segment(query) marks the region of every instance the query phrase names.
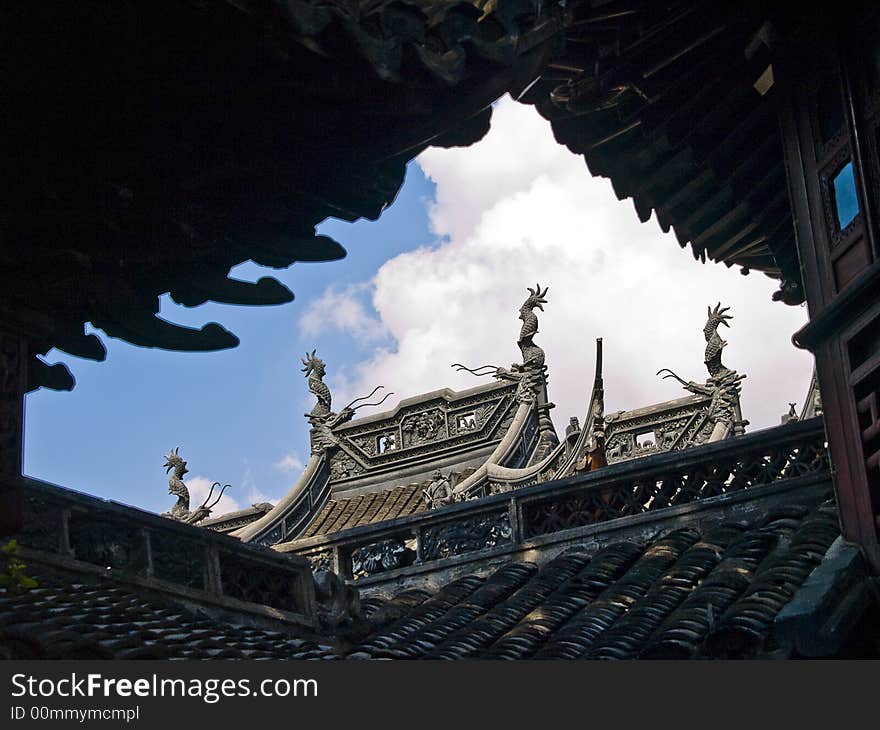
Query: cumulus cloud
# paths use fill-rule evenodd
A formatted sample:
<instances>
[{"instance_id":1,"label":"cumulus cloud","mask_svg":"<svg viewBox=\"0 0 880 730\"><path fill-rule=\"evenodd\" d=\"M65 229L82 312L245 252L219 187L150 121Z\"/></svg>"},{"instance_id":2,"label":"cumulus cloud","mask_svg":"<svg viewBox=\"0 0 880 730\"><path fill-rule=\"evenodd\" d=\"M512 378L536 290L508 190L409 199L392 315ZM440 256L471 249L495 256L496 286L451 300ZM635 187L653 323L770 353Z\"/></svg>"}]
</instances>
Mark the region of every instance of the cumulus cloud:
<instances>
[{"instance_id":1,"label":"cumulus cloud","mask_svg":"<svg viewBox=\"0 0 880 730\"><path fill-rule=\"evenodd\" d=\"M383 339L387 334L380 320L367 311L368 299L365 301L371 287L365 284L350 285L342 289L333 286L328 287L319 298L309 303L301 317L299 323L302 334L308 336L317 336L330 331L337 331L355 338L360 342L369 343Z\"/></svg>"},{"instance_id":2,"label":"cumulus cloud","mask_svg":"<svg viewBox=\"0 0 880 730\"><path fill-rule=\"evenodd\" d=\"M184 480L190 494L190 509L194 510L204 502L208 495L212 485L216 481L204 476L195 476ZM225 513L242 509L242 505L232 496L231 497L228 488L216 505L212 509L211 517L216 517ZM216 487L210 501L213 502L219 492Z\"/></svg>"},{"instance_id":3,"label":"cumulus cloud","mask_svg":"<svg viewBox=\"0 0 880 730\"><path fill-rule=\"evenodd\" d=\"M284 472L299 472L303 470L304 465L297 453L293 452L293 453L286 454L277 462L273 465L275 469Z\"/></svg>"},{"instance_id":4,"label":"cumulus cloud","mask_svg":"<svg viewBox=\"0 0 880 730\"><path fill-rule=\"evenodd\" d=\"M433 231L443 239L440 245L403 253L386 262L362 291L370 291L377 317L355 308L340 329L358 338L362 319L372 320L369 331L385 332L397 345L380 349L337 381L339 402L384 382L401 398L445 386L461 389L485 382L450 369L451 363L509 365L521 358L515 343L519 332L518 309L527 295L526 286L550 286L536 341L546 352L557 427L564 426L569 415L583 416L592 382L596 337L604 337L606 402L607 411L635 408L686 394L677 383L656 377L658 369L669 366L687 380L705 380L703 328L707 305L721 301L735 317L726 337L725 365L749 375L743 386L743 409L753 428L777 425L789 401L803 401L812 368L811 356L792 347L789 336L806 322L806 311L770 301L777 283L757 273L745 277L721 264L700 264L654 221L640 223L630 201L617 201L608 180L592 177L581 159L554 142L550 127L534 110L505 98L496 105L491 130L483 141L467 149L429 149L417 159L423 171L436 185L436 198L429 211ZM327 290L328 302L340 293Z\"/></svg>"},{"instance_id":5,"label":"cumulus cloud","mask_svg":"<svg viewBox=\"0 0 880 730\"><path fill-rule=\"evenodd\" d=\"M273 503L277 502L280 496L274 496L268 495L258 487L249 464L245 463L245 470L241 482L241 490L244 491L247 505L259 504L268 502ZM292 461L296 459L296 455L289 455Z\"/></svg>"}]
</instances>

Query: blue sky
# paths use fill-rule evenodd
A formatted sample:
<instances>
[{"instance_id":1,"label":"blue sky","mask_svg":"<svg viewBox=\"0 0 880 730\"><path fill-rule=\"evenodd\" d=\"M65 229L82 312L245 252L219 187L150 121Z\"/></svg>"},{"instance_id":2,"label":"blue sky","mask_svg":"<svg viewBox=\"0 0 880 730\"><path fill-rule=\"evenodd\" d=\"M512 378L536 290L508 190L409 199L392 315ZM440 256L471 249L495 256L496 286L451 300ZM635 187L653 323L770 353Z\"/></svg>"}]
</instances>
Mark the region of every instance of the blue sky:
<instances>
[{"instance_id":1,"label":"blue sky","mask_svg":"<svg viewBox=\"0 0 880 730\"><path fill-rule=\"evenodd\" d=\"M299 263L281 272L244 264L231 273L248 281L272 274L295 292L295 302L277 307L233 307L209 303L189 310L163 298L160 316L190 326L217 321L241 337L240 347L217 353L175 353L139 348L98 333L108 347L107 361L98 364L51 351L46 360L66 362L78 381L72 393L37 391L26 398L25 474L158 512L172 505L162 464L165 452L177 446L190 467L187 482L196 500L214 480L233 485L217 512L258 501L275 501L293 484L308 453L307 413L313 401L301 371L301 356L315 347L325 361L336 408L382 383L396 393L388 402L445 386L463 388L480 382L450 369L451 362L509 364L517 359L517 308L536 281L551 288L536 340L547 352L556 427L563 429L570 415L583 415L592 375L595 337L605 338L606 410L633 408L683 395L679 387L654 375L662 367L673 367L686 379L704 380L702 328L707 304L723 300L734 316L724 363L746 374L742 406L754 429L778 424L790 401L802 402L813 366L808 354L794 350L789 336L807 320L805 310L770 302L776 283L757 273L744 278L734 269L697 262L652 220L640 225L630 201L617 201L607 180L592 178L582 161L555 143L548 124L531 109L505 99L496 106L492 128L484 140L468 149L428 150L410 165L399 197L376 222L327 220L319 229L344 244L348 257L333 263Z\"/></svg>"},{"instance_id":2,"label":"blue sky","mask_svg":"<svg viewBox=\"0 0 880 730\"><path fill-rule=\"evenodd\" d=\"M181 324L197 326L217 320L240 337L242 343L235 349L212 353L177 353L136 347L95 330L109 349L106 362L96 363L51 350L45 360L66 362L77 381L69 394L42 389L26 396L25 473L60 485L156 511L171 508L162 456L177 445L188 463L189 479L200 476L233 485L229 495L244 506L258 493L275 500L295 481L296 470L279 465L285 457L308 458L308 430L304 415L309 397L299 358L316 346L332 372L339 364L368 354L357 341L343 336L301 336L297 322L304 303L317 298L330 284L343 285L368 279L387 258L437 239L428 230L427 205L433 196L433 186L413 162L397 200L376 222L327 220L319 230L343 243L348 253L341 261L326 263L298 263L285 270L269 270L246 262L230 273L237 278L255 280L267 274L276 277L295 293L294 303L275 307L237 307L210 303L187 309L163 296L160 316Z\"/></svg>"}]
</instances>

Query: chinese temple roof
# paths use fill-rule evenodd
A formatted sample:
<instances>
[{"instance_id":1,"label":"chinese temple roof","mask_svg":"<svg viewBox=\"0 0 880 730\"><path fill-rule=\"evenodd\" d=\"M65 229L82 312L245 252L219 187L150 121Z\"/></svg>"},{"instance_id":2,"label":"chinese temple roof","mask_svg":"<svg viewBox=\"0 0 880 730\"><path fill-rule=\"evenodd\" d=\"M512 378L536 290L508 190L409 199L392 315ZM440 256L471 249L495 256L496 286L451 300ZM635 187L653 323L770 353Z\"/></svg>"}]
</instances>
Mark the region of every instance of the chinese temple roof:
<instances>
[{"instance_id":1,"label":"chinese temple roof","mask_svg":"<svg viewBox=\"0 0 880 730\"><path fill-rule=\"evenodd\" d=\"M389 520L420 512L427 508L420 485L414 484L369 493L349 498L331 499L309 525L303 534L304 538L333 533L345 529Z\"/></svg>"},{"instance_id":2,"label":"chinese temple roof","mask_svg":"<svg viewBox=\"0 0 880 730\"><path fill-rule=\"evenodd\" d=\"M878 647L851 625L840 637L823 638L829 613L844 605L857 625L866 614L865 585L856 550L841 548L836 511L832 502L800 499L748 519L668 530L646 541L621 540L595 551L575 546L539 567L528 561L512 561L483 573L466 575L435 591L411 587L386 598L371 596L361 600L361 620L354 631L286 624L254 626L235 614L215 615L198 611L178 596L134 586L112 572L86 578L43 567L32 573L40 585L15 597L0 589L0 656L12 658L223 658L319 659L343 658L526 659L578 658L595 659L778 657L797 656L797 645L815 646L837 656L876 655ZM807 636L791 630L792 621L804 619L804 605L810 609ZM816 591L832 608L818 613ZM838 583L830 584L827 575L838 570ZM854 555L841 561L843 549Z\"/></svg>"},{"instance_id":3,"label":"chinese temple roof","mask_svg":"<svg viewBox=\"0 0 880 730\"><path fill-rule=\"evenodd\" d=\"M643 544L624 540L592 553L572 548L540 568L529 562L509 562L485 576L467 575L434 593L415 589L387 599L369 597L362 602L368 619L381 626L351 652L358 657L449 659L570 659L719 658L771 654L778 649L774 636L774 621L793 598L839 535L836 511L831 501L817 505L796 503L756 517L752 521L722 524L701 530L690 527L667 532Z\"/></svg>"},{"instance_id":4,"label":"chinese temple roof","mask_svg":"<svg viewBox=\"0 0 880 730\"><path fill-rule=\"evenodd\" d=\"M192 658L283 659L310 659L334 656L327 641L301 630L293 635L282 630L236 625L195 613L180 604L161 596L147 596L144 592L107 581L96 583L71 580L69 576L35 573L39 586L14 599L0 592L0 658L37 659L188 659Z\"/></svg>"},{"instance_id":5,"label":"chinese temple roof","mask_svg":"<svg viewBox=\"0 0 880 730\"><path fill-rule=\"evenodd\" d=\"M564 50L552 58L543 75L522 97L551 122L556 140L584 158L592 174L610 178L618 198L632 198L640 220L647 221L654 213L664 231L673 230L682 248L689 244L695 258L739 266L745 272L757 270L783 280L777 298L791 304L803 301L773 88L773 55L799 21L774 3L716 3L687 0L683 2L647 3L640 2L586 3L572 11L580 20L566 26Z\"/></svg>"}]
</instances>

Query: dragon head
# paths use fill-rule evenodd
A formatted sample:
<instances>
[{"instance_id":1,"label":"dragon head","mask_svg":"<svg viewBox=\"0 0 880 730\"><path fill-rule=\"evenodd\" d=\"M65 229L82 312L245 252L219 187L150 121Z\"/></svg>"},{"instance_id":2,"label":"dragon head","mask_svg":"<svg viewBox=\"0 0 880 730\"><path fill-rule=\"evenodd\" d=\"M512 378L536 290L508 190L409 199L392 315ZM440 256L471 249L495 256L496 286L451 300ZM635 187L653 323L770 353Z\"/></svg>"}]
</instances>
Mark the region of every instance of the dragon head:
<instances>
[{"instance_id":1,"label":"dragon head","mask_svg":"<svg viewBox=\"0 0 880 730\"><path fill-rule=\"evenodd\" d=\"M731 307L721 307L720 301L714 309L710 306L707 307L707 321L704 330L707 334L707 339L711 336L711 332L716 331L720 323L729 328L728 320L733 319L732 315L725 314Z\"/></svg>"},{"instance_id":2,"label":"dragon head","mask_svg":"<svg viewBox=\"0 0 880 730\"><path fill-rule=\"evenodd\" d=\"M305 367L302 370L308 378L313 372L319 379L323 377L325 373L325 362L316 356L316 350L312 350L311 354L307 353L302 362Z\"/></svg>"},{"instance_id":3,"label":"dragon head","mask_svg":"<svg viewBox=\"0 0 880 730\"><path fill-rule=\"evenodd\" d=\"M165 456L166 463L163 465L166 469L166 473L167 473L174 469L176 475L180 478L189 471L186 468L187 462L178 454L179 447L177 447Z\"/></svg>"},{"instance_id":4,"label":"dragon head","mask_svg":"<svg viewBox=\"0 0 880 730\"><path fill-rule=\"evenodd\" d=\"M540 285L536 283L536 287L534 290L530 287L526 287L530 294L521 307L521 315L526 311L531 311L536 308L544 311L542 305L548 301L545 298L548 291L549 287L545 287L542 292Z\"/></svg>"}]
</instances>

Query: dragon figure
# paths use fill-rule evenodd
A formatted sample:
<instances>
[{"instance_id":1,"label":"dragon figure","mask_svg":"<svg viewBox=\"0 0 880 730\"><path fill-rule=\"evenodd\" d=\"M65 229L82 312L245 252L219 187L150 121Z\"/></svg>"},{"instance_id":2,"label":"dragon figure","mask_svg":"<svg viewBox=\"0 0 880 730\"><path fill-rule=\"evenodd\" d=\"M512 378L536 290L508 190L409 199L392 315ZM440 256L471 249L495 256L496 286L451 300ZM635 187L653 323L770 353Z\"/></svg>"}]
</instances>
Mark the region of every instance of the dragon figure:
<instances>
[{"instance_id":1,"label":"dragon figure","mask_svg":"<svg viewBox=\"0 0 880 730\"><path fill-rule=\"evenodd\" d=\"M720 302L713 308L707 306L707 319L703 332L706 341L705 356L704 360L709 376L704 384L691 381L687 382L667 368L661 369L657 374L665 372L664 379L671 377L679 381L685 389L695 394L711 397L709 407L701 425L693 437L693 444L717 441L727 437L739 418L739 400L741 389L741 381L747 377L723 365L721 358L723 349L728 343L718 335L718 326L723 325L729 327L728 321L734 318L726 313L730 307L722 308Z\"/></svg>"},{"instance_id":2,"label":"dragon figure","mask_svg":"<svg viewBox=\"0 0 880 730\"><path fill-rule=\"evenodd\" d=\"M733 319L732 315L726 315L730 307L721 308L720 301L713 311L710 305L706 308L708 317L703 332L707 343L705 351L705 363L710 376L714 378L725 372L732 372L722 364L721 359L722 350L728 343L718 335L718 326L722 324L729 328L728 320Z\"/></svg>"},{"instance_id":3,"label":"dragon figure","mask_svg":"<svg viewBox=\"0 0 880 730\"><path fill-rule=\"evenodd\" d=\"M540 285L536 284L536 289L527 288L530 294L521 307L519 317L523 323L517 343L522 353L523 362L521 366L512 365L512 369L516 367L520 370L543 371L545 363L545 354L542 348L534 344L533 337L538 331L538 318L534 310L539 309L543 312L543 304L548 302L545 298L549 288L547 286L542 292Z\"/></svg>"},{"instance_id":4,"label":"dragon figure","mask_svg":"<svg viewBox=\"0 0 880 730\"><path fill-rule=\"evenodd\" d=\"M174 470L169 480L169 494L176 496L177 501L170 511L162 514L162 516L191 524L199 522L210 515L213 507L217 504L225 491L230 485L223 486L215 500L209 506L208 502L212 499L214 489L220 486L219 481L213 484L205 501L195 511L190 511L190 493L182 478L188 472L187 463L178 453L180 447L176 447L165 456L165 464L166 474Z\"/></svg>"},{"instance_id":5,"label":"dragon figure","mask_svg":"<svg viewBox=\"0 0 880 730\"><path fill-rule=\"evenodd\" d=\"M316 349L307 354L301 361L304 366L302 370L306 375L310 392L315 395L317 401L311 412L305 415L311 425L311 454L320 453L338 444L338 439L333 433L333 429L350 420L358 408L379 405L394 393L388 392L379 402L354 404L368 399L385 386L378 386L368 395L354 400L337 413L331 411L332 397L330 389L323 381L326 370L325 362L316 356Z\"/></svg>"},{"instance_id":6,"label":"dragon figure","mask_svg":"<svg viewBox=\"0 0 880 730\"><path fill-rule=\"evenodd\" d=\"M332 396L329 387L322 381L326 371L325 362L316 356L316 349L310 353L306 353L306 357L302 359L304 367L302 369L308 380L309 391L317 397L317 402L309 415L310 418L323 418L331 413Z\"/></svg>"},{"instance_id":7,"label":"dragon figure","mask_svg":"<svg viewBox=\"0 0 880 730\"><path fill-rule=\"evenodd\" d=\"M466 371L478 376L491 375L500 380L509 380L518 382L517 397L520 401L529 402L534 400L539 390L546 382L545 354L542 348L534 343L533 338L538 331L538 318L534 310L539 309L543 311L543 304L547 302L546 297L549 287L542 288L537 283L535 289L527 287L529 294L519 310L519 319L523 322L517 343L522 355L522 363L513 363L509 369L493 365L485 365L472 369L458 363L452 366L460 371Z\"/></svg>"}]
</instances>

